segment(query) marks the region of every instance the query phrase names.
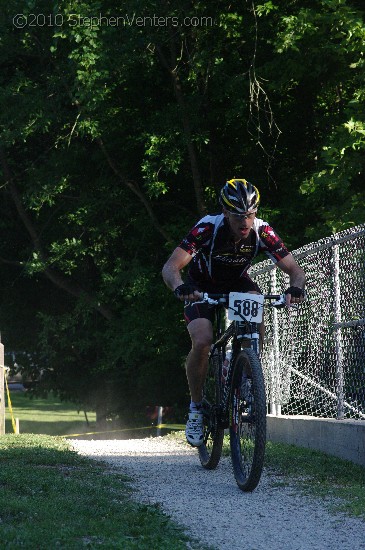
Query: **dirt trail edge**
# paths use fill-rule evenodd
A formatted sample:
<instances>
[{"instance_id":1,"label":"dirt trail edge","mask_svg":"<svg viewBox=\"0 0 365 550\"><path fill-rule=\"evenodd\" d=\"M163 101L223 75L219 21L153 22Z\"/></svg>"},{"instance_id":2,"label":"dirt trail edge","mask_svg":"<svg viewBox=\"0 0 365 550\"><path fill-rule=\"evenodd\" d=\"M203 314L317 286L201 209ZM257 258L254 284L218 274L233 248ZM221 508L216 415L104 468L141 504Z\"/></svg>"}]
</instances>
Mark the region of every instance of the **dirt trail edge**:
<instances>
[{"instance_id":1,"label":"dirt trail edge","mask_svg":"<svg viewBox=\"0 0 365 550\"><path fill-rule=\"evenodd\" d=\"M164 511L186 529L187 533L216 549L245 550L352 550L365 550L365 521L355 518L350 518L343 514L331 513L320 500L304 497L293 487L281 485L280 479L265 472L259 486L253 493L244 493L236 486L229 458L223 458L216 471L205 471L200 465L197 452L180 441L160 437L147 439L90 441L70 440L70 444L82 455L105 461L133 479L134 497L141 502L152 504L159 503Z\"/></svg>"}]
</instances>

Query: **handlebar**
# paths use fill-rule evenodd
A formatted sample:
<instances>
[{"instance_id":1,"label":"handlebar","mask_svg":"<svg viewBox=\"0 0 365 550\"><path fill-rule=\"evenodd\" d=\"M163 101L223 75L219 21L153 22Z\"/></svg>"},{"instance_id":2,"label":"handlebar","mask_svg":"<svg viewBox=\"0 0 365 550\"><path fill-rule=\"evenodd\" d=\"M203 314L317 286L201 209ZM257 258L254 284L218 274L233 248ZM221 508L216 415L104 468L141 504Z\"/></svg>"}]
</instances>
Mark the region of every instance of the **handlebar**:
<instances>
[{"instance_id":1,"label":"handlebar","mask_svg":"<svg viewBox=\"0 0 365 550\"><path fill-rule=\"evenodd\" d=\"M229 294L219 294L201 293L201 301L209 303L213 305L217 305L221 304L223 305L228 303L229 298ZM285 294L265 294L264 297L265 300L274 300L276 301L270 304L273 307L277 308L281 308L286 307L286 298Z\"/></svg>"}]
</instances>

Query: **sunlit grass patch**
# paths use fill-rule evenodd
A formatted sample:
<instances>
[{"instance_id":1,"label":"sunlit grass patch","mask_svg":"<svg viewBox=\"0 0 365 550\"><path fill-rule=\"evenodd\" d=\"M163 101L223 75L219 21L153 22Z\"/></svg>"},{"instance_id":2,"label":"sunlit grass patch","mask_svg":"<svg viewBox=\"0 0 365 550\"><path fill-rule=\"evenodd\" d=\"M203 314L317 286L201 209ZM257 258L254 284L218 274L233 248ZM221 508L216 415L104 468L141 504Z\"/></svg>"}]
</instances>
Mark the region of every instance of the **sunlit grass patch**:
<instances>
[{"instance_id":1,"label":"sunlit grass patch","mask_svg":"<svg viewBox=\"0 0 365 550\"><path fill-rule=\"evenodd\" d=\"M75 433L83 433L96 430L96 416L94 411L86 411L86 416L83 410L78 411L76 405L72 403L62 401L51 394L46 398L30 398L27 392L14 391L10 394L14 417L19 418L20 429L20 433L28 433L52 435L63 435ZM8 404L6 400L6 433L11 433L13 432Z\"/></svg>"}]
</instances>

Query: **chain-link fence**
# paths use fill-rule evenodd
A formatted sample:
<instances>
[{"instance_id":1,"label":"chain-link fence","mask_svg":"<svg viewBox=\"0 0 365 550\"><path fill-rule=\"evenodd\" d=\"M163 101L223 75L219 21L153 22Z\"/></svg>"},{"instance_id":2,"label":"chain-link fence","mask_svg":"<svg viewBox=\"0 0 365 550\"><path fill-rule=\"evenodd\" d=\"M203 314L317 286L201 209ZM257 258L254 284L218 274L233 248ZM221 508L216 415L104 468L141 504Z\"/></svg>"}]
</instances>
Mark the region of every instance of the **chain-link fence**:
<instances>
[{"instance_id":1,"label":"chain-link fence","mask_svg":"<svg viewBox=\"0 0 365 550\"><path fill-rule=\"evenodd\" d=\"M307 245L292 254L306 273L308 300L297 309L292 308L280 310L267 306L265 312L265 343L263 361L269 406L271 414L307 415L326 417L365 419L365 224ZM251 267L250 275L259 285L264 293L282 293L289 285L288 277L268 260Z\"/></svg>"}]
</instances>

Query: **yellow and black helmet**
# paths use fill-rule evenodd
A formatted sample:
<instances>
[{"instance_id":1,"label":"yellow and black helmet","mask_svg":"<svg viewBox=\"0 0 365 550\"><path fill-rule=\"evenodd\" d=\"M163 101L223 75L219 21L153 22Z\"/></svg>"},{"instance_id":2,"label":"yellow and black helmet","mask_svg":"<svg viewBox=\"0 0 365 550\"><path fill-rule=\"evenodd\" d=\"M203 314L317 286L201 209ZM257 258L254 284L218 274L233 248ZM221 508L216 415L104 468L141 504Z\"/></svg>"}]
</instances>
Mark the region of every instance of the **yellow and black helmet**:
<instances>
[{"instance_id":1,"label":"yellow and black helmet","mask_svg":"<svg viewBox=\"0 0 365 550\"><path fill-rule=\"evenodd\" d=\"M230 212L240 214L254 210L259 206L260 195L258 189L250 183L244 179L232 179L227 181L220 193L220 203L224 208Z\"/></svg>"}]
</instances>

